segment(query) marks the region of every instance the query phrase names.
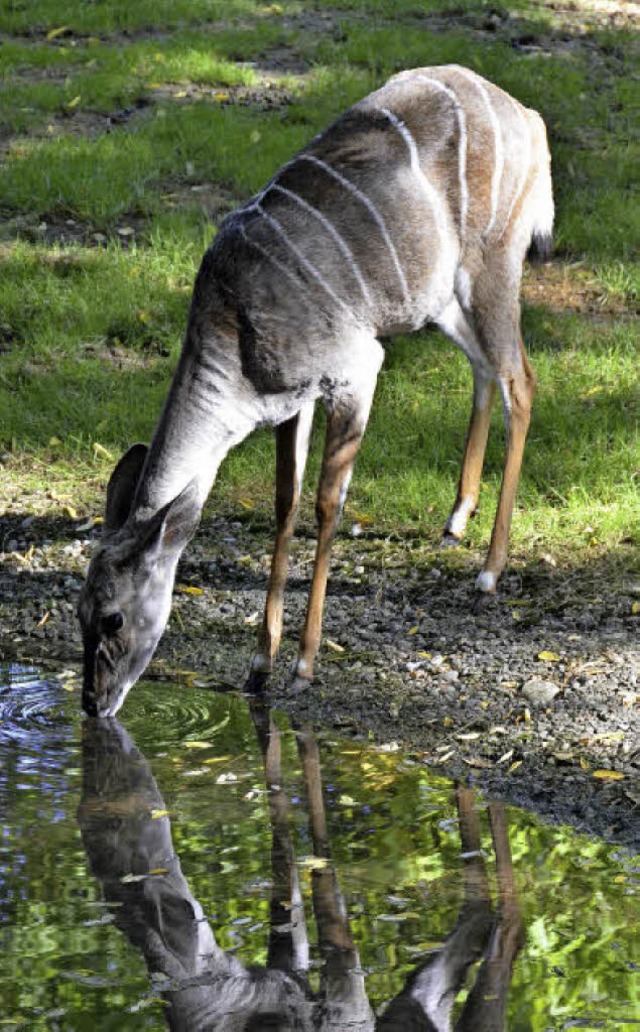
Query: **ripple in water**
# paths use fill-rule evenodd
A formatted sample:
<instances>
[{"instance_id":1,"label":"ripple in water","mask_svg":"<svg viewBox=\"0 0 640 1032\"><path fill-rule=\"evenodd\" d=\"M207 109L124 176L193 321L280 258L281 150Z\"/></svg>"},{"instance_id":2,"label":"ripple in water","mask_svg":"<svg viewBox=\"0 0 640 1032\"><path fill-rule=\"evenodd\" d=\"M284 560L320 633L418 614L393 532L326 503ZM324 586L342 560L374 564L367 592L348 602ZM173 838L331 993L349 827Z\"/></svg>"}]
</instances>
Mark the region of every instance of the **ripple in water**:
<instances>
[{"instance_id":1,"label":"ripple in water","mask_svg":"<svg viewBox=\"0 0 640 1032\"><path fill-rule=\"evenodd\" d=\"M43 745L43 738L48 743L71 739L75 734L75 728L80 718L77 692L67 692L60 682L39 676L37 671L30 667L14 664L0 665L0 740L18 742L31 751Z\"/></svg>"}]
</instances>

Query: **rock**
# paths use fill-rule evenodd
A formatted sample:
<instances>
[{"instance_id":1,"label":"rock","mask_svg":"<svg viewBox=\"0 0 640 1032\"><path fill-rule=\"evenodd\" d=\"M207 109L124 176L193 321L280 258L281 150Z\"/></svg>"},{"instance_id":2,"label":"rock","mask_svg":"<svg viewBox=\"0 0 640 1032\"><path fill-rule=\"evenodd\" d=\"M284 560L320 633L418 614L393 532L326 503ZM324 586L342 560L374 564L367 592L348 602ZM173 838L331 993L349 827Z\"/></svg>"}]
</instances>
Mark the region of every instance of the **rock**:
<instances>
[{"instance_id":1,"label":"rock","mask_svg":"<svg viewBox=\"0 0 640 1032\"><path fill-rule=\"evenodd\" d=\"M559 686L550 681L534 678L524 684L522 691L524 695L532 705L544 707L549 706L560 690Z\"/></svg>"}]
</instances>

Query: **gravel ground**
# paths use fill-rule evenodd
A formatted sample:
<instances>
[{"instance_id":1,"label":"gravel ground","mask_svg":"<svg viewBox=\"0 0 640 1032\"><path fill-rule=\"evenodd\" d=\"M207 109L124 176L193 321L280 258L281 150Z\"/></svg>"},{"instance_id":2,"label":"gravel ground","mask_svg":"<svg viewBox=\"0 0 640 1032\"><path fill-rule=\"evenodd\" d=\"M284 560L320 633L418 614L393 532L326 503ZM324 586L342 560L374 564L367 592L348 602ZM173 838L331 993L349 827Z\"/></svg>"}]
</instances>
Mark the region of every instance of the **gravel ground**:
<instances>
[{"instance_id":1,"label":"gravel ground","mask_svg":"<svg viewBox=\"0 0 640 1032\"><path fill-rule=\"evenodd\" d=\"M348 525L336 544L325 615L324 638L313 691L298 697L288 695L288 676L304 611L313 554L313 537L304 532L296 545L288 594L282 655L270 689L275 702L297 720L407 746L446 776L478 784L489 793L640 852L640 730L636 635L638 587L627 573L624 557L614 565L604 556L582 569L512 564L496 599L478 599L473 584L478 555L439 553L415 538L394 540L350 535ZM171 622L148 674L153 678L226 690L242 688L262 611L272 532L251 515L244 521L208 517L180 565ZM80 637L73 611L97 530L79 520L10 514L0 518L0 659L37 662L54 672L80 663Z\"/></svg>"}]
</instances>

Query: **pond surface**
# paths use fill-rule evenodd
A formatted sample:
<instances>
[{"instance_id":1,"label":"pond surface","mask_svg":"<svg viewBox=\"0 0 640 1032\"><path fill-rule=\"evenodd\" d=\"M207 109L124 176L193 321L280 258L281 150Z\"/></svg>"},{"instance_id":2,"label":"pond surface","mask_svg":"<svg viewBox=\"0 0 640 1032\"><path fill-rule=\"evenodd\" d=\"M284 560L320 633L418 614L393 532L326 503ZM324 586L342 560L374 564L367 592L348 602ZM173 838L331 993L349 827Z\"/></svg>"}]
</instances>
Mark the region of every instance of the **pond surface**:
<instances>
[{"instance_id":1,"label":"pond surface","mask_svg":"<svg viewBox=\"0 0 640 1032\"><path fill-rule=\"evenodd\" d=\"M81 719L78 683L69 671L47 681L27 667L0 668L0 1029L126 1030L174 1028L181 1030L419 1030L640 1029L640 882L637 861L605 843L546 825L528 813L480 798L470 788L456 787L398 748L290 725L285 715L234 694L216 695L204 689L140 684L130 693L120 721Z\"/></svg>"}]
</instances>

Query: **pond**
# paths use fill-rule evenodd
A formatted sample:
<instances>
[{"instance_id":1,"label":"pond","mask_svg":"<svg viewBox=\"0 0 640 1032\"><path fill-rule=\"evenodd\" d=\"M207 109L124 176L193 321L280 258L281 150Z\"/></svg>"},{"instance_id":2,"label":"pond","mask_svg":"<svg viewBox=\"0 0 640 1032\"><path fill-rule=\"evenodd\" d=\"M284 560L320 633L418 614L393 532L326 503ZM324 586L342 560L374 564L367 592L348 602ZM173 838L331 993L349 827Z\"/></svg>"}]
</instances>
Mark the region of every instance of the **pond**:
<instances>
[{"instance_id":1,"label":"pond","mask_svg":"<svg viewBox=\"0 0 640 1032\"><path fill-rule=\"evenodd\" d=\"M286 715L242 695L143 682L130 693L120 721L81 718L78 682L69 670L52 679L26 667L0 665L0 1029L57 1030L312 1030L527 1030L640 1028L640 872L635 859L606 843L547 825L529 813L481 798L469 787L451 784L394 743L378 744L305 726L293 728Z\"/></svg>"}]
</instances>

